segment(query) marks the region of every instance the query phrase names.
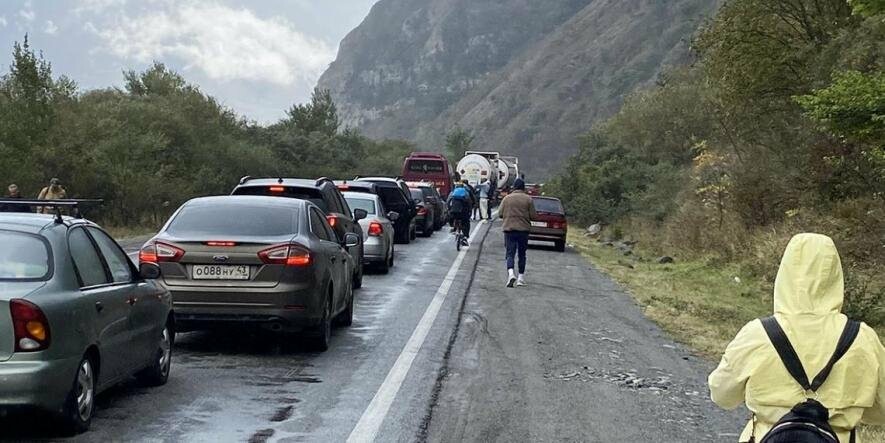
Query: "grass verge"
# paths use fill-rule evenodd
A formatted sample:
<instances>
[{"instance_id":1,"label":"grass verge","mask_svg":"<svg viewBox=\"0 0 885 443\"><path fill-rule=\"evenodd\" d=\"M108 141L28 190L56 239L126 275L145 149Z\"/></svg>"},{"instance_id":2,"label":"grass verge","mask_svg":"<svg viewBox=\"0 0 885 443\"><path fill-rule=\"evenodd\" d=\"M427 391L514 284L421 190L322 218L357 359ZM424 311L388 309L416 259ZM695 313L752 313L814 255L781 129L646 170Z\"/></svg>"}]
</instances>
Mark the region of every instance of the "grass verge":
<instances>
[{"instance_id":1,"label":"grass verge","mask_svg":"<svg viewBox=\"0 0 885 443\"><path fill-rule=\"evenodd\" d=\"M139 226L107 226L103 228L114 238L118 240L127 239L136 237L149 236L156 233L158 229L153 227Z\"/></svg>"},{"instance_id":2,"label":"grass verge","mask_svg":"<svg viewBox=\"0 0 885 443\"><path fill-rule=\"evenodd\" d=\"M700 355L714 362L718 360L727 345L742 326L752 319L771 314L773 286L749 275L737 264L721 262L712 258L708 260L680 261L669 264L658 264L655 257L644 257L641 247L634 250L636 255L626 256L618 250L573 232L569 236L569 242L596 267L610 276L629 292L641 306L646 316L657 323L677 340L693 349ZM863 442L885 442L885 427L866 427L859 433Z\"/></svg>"}]
</instances>

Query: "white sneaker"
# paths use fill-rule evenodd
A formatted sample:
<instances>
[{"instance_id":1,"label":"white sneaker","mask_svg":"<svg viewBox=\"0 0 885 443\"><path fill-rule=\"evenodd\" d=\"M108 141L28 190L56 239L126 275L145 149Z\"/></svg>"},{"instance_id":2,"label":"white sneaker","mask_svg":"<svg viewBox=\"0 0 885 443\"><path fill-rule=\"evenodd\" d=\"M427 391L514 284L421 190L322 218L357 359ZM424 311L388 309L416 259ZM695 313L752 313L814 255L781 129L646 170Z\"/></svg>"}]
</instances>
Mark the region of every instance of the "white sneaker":
<instances>
[{"instance_id":1,"label":"white sneaker","mask_svg":"<svg viewBox=\"0 0 885 443\"><path fill-rule=\"evenodd\" d=\"M517 279L512 269L508 270L508 278L507 287L512 289L517 281Z\"/></svg>"},{"instance_id":2,"label":"white sneaker","mask_svg":"<svg viewBox=\"0 0 885 443\"><path fill-rule=\"evenodd\" d=\"M519 275L516 282L516 286L525 286L526 284L525 280L523 275Z\"/></svg>"}]
</instances>

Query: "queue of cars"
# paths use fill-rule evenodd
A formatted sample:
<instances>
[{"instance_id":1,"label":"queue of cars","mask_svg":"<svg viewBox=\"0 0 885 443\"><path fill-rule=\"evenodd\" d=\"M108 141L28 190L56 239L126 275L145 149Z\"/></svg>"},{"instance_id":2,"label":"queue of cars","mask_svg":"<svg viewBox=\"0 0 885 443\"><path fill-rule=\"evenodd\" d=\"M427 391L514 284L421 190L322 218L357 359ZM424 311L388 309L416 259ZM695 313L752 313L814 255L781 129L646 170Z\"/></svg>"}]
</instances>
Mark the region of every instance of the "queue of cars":
<instances>
[{"instance_id":1,"label":"queue of cars","mask_svg":"<svg viewBox=\"0 0 885 443\"><path fill-rule=\"evenodd\" d=\"M244 178L233 188L231 195L191 199L176 210L159 232L139 249L137 268L122 249L100 226L79 218L42 214L2 214L0 223L0 315L0 416L9 409L36 408L56 414L73 433L89 428L97 393L134 376L150 387L165 384L170 374L175 333L247 325L278 333L285 340L294 332L318 352L328 350L333 326L351 326L354 316L354 290L361 286L365 267L373 267L386 274L395 263L395 244L413 241L417 230L427 237L445 225L448 218L446 201L434 184L378 176L337 182L328 179ZM553 241L562 250L567 227L564 210L557 199L534 197L539 219L533 223L531 239ZM16 203L41 207L77 209L78 200L45 201L20 201Z\"/></svg>"}]
</instances>

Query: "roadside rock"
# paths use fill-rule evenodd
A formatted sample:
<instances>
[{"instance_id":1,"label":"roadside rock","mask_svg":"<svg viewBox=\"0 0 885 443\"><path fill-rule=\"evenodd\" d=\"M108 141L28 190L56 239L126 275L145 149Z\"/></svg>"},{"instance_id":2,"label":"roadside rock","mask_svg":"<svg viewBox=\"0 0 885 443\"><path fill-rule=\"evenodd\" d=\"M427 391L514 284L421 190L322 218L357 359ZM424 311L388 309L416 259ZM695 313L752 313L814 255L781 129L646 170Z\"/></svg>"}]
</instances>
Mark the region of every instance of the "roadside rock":
<instances>
[{"instance_id":1,"label":"roadside rock","mask_svg":"<svg viewBox=\"0 0 885 443\"><path fill-rule=\"evenodd\" d=\"M657 263L660 264L667 264L674 263L674 259L672 257L668 256L662 256L657 259Z\"/></svg>"},{"instance_id":2,"label":"roadside rock","mask_svg":"<svg viewBox=\"0 0 885 443\"><path fill-rule=\"evenodd\" d=\"M602 230L602 226L598 223L596 223L587 228L587 234L590 236L596 236L600 234Z\"/></svg>"},{"instance_id":3,"label":"roadside rock","mask_svg":"<svg viewBox=\"0 0 885 443\"><path fill-rule=\"evenodd\" d=\"M618 262L617 263L622 266L626 267L630 269L634 269L635 268L633 264L624 260L618 260Z\"/></svg>"}]
</instances>

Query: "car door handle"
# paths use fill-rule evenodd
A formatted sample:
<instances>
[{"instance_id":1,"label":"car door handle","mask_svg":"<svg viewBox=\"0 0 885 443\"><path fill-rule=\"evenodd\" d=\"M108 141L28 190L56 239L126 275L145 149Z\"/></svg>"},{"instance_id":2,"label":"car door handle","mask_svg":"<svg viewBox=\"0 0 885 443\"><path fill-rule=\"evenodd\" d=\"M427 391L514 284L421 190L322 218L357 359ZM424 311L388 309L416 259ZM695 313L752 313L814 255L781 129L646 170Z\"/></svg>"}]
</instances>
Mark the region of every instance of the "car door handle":
<instances>
[{"instance_id":1,"label":"car door handle","mask_svg":"<svg viewBox=\"0 0 885 443\"><path fill-rule=\"evenodd\" d=\"M333 263L337 261L337 257L333 256L330 256L329 259Z\"/></svg>"},{"instance_id":2,"label":"car door handle","mask_svg":"<svg viewBox=\"0 0 885 443\"><path fill-rule=\"evenodd\" d=\"M130 297L127 299L127 303L131 306L133 305L137 302L137 298L135 297Z\"/></svg>"},{"instance_id":3,"label":"car door handle","mask_svg":"<svg viewBox=\"0 0 885 443\"><path fill-rule=\"evenodd\" d=\"M95 305L96 311L100 313L101 312L103 311L104 307L102 303L100 302L96 302Z\"/></svg>"}]
</instances>

